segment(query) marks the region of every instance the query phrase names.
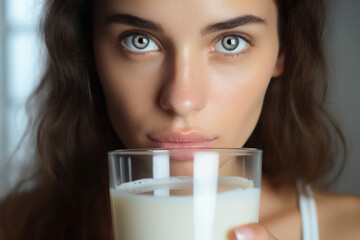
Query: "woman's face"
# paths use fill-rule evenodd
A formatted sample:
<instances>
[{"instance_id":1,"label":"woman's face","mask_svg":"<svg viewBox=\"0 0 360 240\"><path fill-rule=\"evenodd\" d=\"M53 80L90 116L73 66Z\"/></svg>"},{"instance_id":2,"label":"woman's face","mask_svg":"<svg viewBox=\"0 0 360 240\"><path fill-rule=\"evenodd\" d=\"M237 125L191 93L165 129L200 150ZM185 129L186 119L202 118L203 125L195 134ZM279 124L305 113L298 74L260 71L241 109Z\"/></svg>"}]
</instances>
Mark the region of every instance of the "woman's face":
<instances>
[{"instance_id":1,"label":"woman's face","mask_svg":"<svg viewBox=\"0 0 360 240\"><path fill-rule=\"evenodd\" d=\"M94 34L94 47L97 69L105 95L109 117L119 137L127 148L160 147L172 148L223 147L242 147L252 132L258 120L263 103L265 93L271 78L282 73L282 62L279 56L279 43L277 25L277 9L274 0L107 0L95 3Z\"/></svg>"}]
</instances>

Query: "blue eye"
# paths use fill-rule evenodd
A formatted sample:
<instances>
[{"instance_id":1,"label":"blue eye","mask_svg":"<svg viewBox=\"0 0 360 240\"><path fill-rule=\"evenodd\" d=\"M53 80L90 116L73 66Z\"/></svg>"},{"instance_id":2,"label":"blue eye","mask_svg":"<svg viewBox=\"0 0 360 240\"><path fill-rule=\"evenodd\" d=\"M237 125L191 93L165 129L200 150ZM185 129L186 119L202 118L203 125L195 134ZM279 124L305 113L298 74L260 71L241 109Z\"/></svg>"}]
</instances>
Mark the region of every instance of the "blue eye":
<instances>
[{"instance_id":1,"label":"blue eye","mask_svg":"<svg viewBox=\"0 0 360 240\"><path fill-rule=\"evenodd\" d=\"M231 35L228 35L223 37L215 44L214 49L215 50L224 53L238 53L242 51L247 47L248 44L249 43L239 36L235 34Z\"/></svg>"},{"instance_id":2,"label":"blue eye","mask_svg":"<svg viewBox=\"0 0 360 240\"><path fill-rule=\"evenodd\" d=\"M134 52L147 52L159 50L159 48L155 42L150 38L143 34L134 34L124 38L122 42L125 47Z\"/></svg>"}]
</instances>

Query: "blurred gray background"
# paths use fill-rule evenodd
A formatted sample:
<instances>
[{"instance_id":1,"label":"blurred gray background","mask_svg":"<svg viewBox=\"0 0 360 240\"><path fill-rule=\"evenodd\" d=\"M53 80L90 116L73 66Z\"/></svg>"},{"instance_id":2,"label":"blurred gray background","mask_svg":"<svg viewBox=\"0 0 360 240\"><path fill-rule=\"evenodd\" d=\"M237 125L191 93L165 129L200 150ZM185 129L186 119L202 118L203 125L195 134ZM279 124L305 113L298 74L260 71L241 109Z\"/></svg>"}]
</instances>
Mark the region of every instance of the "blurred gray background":
<instances>
[{"instance_id":1,"label":"blurred gray background","mask_svg":"<svg viewBox=\"0 0 360 240\"><path fill-rule=\"evenodd\" d=\"M27 160L27 151L20 151L9 160L21 137L27 122L24 105L26 99L38 81L43 69L43 47L37 33L36 23L41 8L42 0L0 0L0 197L4 195L21 173L16 169ZM360 195L360 146L360 60L360 18L358 14L360 10L360 0L328 0L329 8L329 24L326 32L328 40L328 51L331 73L330 96L329 105L338 121L345 135L348 146L348 161L339 182L333 186L333 191Z\"/></svg>"},{"instance_id":2,"label":"blurred gray background","mask_svg":"<svg viewBox=\"0 0 360 240\"><path fill-rule=\"evenodd\" d=\"M360 18L359 14L360 10L360 0L330 0L330 11L328 35L329 37L328 49L332 83L330 86L330 98L329 105L333 112L343 131L347 141L348 153L348 161L340 180L333 188L335 191L346 193L352 193L360 195L360 94Z\"/></svg>"}]
</instances>

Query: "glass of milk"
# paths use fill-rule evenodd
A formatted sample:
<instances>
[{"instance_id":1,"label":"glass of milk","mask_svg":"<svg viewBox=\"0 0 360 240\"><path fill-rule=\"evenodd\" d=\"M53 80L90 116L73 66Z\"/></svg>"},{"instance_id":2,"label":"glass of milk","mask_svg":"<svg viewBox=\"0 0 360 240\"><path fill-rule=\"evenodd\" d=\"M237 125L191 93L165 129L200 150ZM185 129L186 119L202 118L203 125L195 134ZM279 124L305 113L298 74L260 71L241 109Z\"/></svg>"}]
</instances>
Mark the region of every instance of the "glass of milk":
<instances>
[{"instance_id":1,"label":"glass of milk","mask_svg":"<svg viewBox=\"0 0 360 240\"><path fill-rule=\"evenodd\" d=\"M138 149L134 150L129 149L109 152L109 169L110 191L113 231L115 240L227 240L231 229L241 225L258 221L259 213L262 150L253 149Z\"/></svg>"}]
</instances>

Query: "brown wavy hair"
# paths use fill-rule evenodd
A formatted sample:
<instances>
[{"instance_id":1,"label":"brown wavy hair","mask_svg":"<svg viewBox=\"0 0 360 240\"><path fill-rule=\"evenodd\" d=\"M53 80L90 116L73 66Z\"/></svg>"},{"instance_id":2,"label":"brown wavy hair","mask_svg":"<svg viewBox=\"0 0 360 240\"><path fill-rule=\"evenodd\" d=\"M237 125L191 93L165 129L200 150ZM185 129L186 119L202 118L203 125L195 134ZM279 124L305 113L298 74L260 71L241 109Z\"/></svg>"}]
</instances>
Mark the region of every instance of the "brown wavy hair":
<instances>
[{"instance_id":1,"label":"brown wavy hair","mask_svg":"<svg viewBox=\"0 0 360 240\"><path fill-rule=\"evenodd\" d=\"M92 24L93 18L92 0L46 0L41 28L48 52L47 69L30 102L38 108L33 128L36 135L37 163L38 169L33 178L39 183L29 191L14 191L3 200L0 206L0 239L112 239L110 218L106 153L110 150L124 147L114 132L107 115L102 88L95 67L92 46ZM272 79L268 88L259 122L245 146L263 149L263 175L274 187L301 180L305 183L315 183L322 179L334 168L336 157L334 150L339 140L345 150L344 137L324 107L328 80L326 63L323 46L323 30L325 22L325 0L276 0L279 16L279 33L282 53L284 57L284 73L280 77Z\"/></svg>"}]
</instances>

